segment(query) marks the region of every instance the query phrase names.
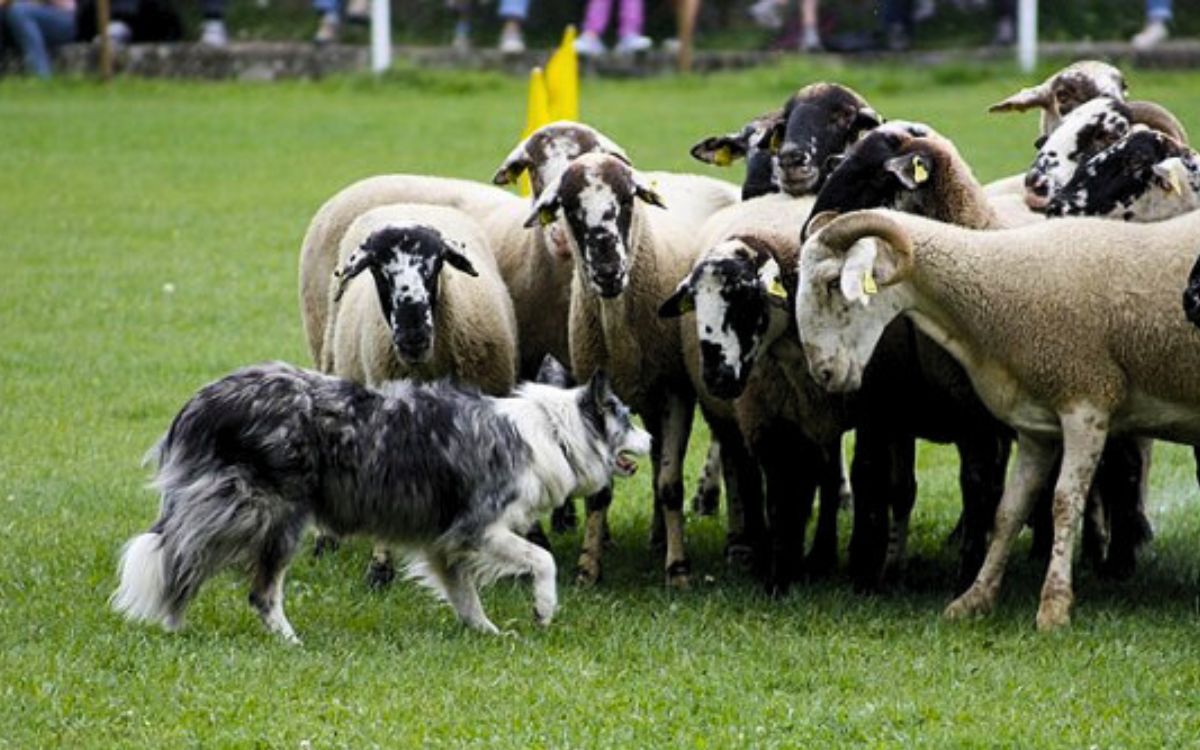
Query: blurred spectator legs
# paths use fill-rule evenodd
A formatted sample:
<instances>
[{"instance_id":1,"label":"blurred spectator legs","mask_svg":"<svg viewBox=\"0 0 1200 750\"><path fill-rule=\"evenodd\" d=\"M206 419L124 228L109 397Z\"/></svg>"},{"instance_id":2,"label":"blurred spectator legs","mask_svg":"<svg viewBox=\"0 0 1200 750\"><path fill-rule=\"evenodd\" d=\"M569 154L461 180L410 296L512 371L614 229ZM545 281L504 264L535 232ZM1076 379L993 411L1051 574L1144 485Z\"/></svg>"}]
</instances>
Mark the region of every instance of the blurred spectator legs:
<instances>
[{"instance_id":1,"label":"blurred spectator legs","mask_svg":"<svg viewBox=\"0 0 1200 750\"><path fill-rule=\"evenodd\" d=\"M340 15L341 7L340 0L313 0L313 9L319 16L318 27L313 39L316 44L321 45L337 42L340 34L341 22Z\"/></svg>"},{"instance_id":2,"label":"blurred spectator legs","mask_svg":"<svg viewBox=\"0 0 1200 750\"><path fill-rule=\"evenodd\" d=\"M498 14L503 22L498 48L501 53L514 55L523 53L525 49L522 27L527 17L529 4L529 0L500 0Z\"/></svg>"},{"instance_id":3,"label":"blurred spectator legs","mask_svg":"<svg viewBox=\"0 0 1200 750\"><path fill-rule=\"evenodd\" d=\"M0 9L3 16L5 29L15 42L21 54L26 72L41 78L50 78L52 71L49 49L73 41L75 37L75 10L72 3L68 8L20 0Z\"/></svg>"},{"instance_id":4,"label":"blurred spectator legs","mask_svg":"<svg viewBox=\"0 0 1200 750\"><path fill-rule=\"evenodd\" d=\"M884 41L886 48L892 51L901 51L909 49L911 45L914 21L913 14L914 7L913 0L882 0L881 19L884 35Z\"/></svg>"},{"instance_id":5,"label":"blurred spectator legs","mask_svg":"<svg viewBox=\"0 0 1200 750\"><path fill-rule=\"evenodd\" d=\"M1010 46L1015 43L1015 32L1016 0L993 0L992 4L995 21L995 29L991 44L995 46Z\"/></svg>"},{"instance_id":6,"label":"blurred spectator legs","mask_svg":"<svg viewBox=\"0 0 1200 750\"><path fill-rule=\"evenodd\" d=\"M632 54L644 51L652 45L651 40L642 33L644 22L644 0L619 0L618 41L613 50L619 54ZM613 0L589 0L585 13L582 33L576 43L576 50L581 56L590 57L601 55L606 51L602 38L608 26L612 12Z\"/></svg>"},{"instance_id":7,"label":"blurred spectator legs","mask_svg":"<svg viewBox=\"0 0 1200 750\"><path fill-rule=\"evenodd\" d=\"M1138 49L1148 49L1166 40L1169 36L1168 25L1172 18L1172 0L1146 0L1146 27L1131 39L1132 45Z\"/></svg>"}]
</instances>

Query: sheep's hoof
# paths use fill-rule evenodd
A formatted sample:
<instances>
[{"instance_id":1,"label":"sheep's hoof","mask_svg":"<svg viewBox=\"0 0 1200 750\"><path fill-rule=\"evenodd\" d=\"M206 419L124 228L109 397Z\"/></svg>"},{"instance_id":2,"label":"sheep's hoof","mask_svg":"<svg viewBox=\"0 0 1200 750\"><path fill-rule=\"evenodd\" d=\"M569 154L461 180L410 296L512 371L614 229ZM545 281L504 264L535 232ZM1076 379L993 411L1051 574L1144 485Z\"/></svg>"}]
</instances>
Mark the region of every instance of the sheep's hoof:
<instances>
[{"instance_id":1,"label":"sheep's hoof","mask_svg":"<svg viewBox=\"0 0 1200 750\"><path fill-rule=\"evenodd\" d=\"M991 611L991 603L987 597L973 587L961 596L953 601L945 610L943 615L945 619L953 621L965 619L970 617L986 615Z\"/></svg>"},{"instance_id":2,"label":"sheep's hoof","mask_svg":"<svg viewBox=\"0 0 1200 750\"><path fill-rule=\"evenodd\" d=\"M397 575L394 567L391 563L378 560L373 560L369 566L366 578L369 587L376 590L382 590L388 587Z\"/></svg>"},{"instance_id":3,"label":"sheep's hoof","mask_svg":"<svg viewBox=\"0 0 1200 750\"><path fill-rule=\"evenodd\" d=\"M686 590L690 588L690 563L685 558L674 562L668 565L666 572L668 587L677 590Z\"/></svg>"},{"instance_id":4,"label":"sheep's hoof","mask_svg":"<svg viewBox=\"0 0 1200 750\"><path fill-rule=\"evenodd\" d=\"M739 570L746 571L753 570L756 566L756 559L754 549L752 545L736 541L731 541L727 543L725 551L725 558L728 565Z\"/></svg>"},{"instance_id":5,"label":"sheep's hoof","mask_svg":"<svg viewBox=\"0 0 1200 750\"><path fill-rule=\"evenodd\" d=\"M321 534L316 537L313 548L312 553L315 558L319 558L336 552L340 546L340 542L338 538L334 536L325 534Z\"/></svg>"},{"instance_id":6,"label":"sheep's hoof","mask_svg":"<svg viewBox=\"0 0 1200 750\"><path fill-rule=\"evenodd\" d=\"M578 562L578 569L575 580L578 586L587 587L595 586L599 582L601 575L601 569L599 561L587 555L582 555Z\"/></svg>"},{"instance_id":7,"label":"sheep's hoof","mask_svg":"<svg viewBox=\"0 0 1200 750\"><path fill-rule=\"evenodd\" d=\"M1069 612L1071 604L1069 597L1044 598L1039 608L1036 619L1036 626L1039 632L1051 632L1070 624L1070 616Z\"/></svg>"},{"instance_id":8,"label":"sheep's hoof","mask_svg":"<svg viewBox=\"0 0 1200 750\"><path fill-rule=\"evenodd\" d=\"M692 500L692 508L694 513L699 516L714 516L718 511L719 507L720 491L719 487L711 487L698 490Z\"/></svg>"}]
</instances>

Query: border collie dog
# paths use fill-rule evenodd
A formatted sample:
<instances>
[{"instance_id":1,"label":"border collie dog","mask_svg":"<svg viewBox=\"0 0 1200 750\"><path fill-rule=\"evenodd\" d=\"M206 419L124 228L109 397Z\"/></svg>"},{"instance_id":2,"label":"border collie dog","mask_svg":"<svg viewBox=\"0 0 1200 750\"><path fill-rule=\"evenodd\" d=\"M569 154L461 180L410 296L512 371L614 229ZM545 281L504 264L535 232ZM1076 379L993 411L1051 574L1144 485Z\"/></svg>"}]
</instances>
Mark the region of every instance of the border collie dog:
<instances>
[{"instance_id":1,"label":"border collie dog","mask_svg":"<svg viewBox=\"0 0 1200 750\"><path fill-rule=\"evenodd\" d=\"M527 382L509 398L493 398L443 381L426 385L398 380L376 389L279 362L243 368L197 391L149 455L159 463L153 484L161 493L161 514L149 531L132 538L123 549L119 567L120 583L110 603L129 619L158 622L171 631L182 626L184 611L204 581L228 566L244 566L251 577L250 602L268 628L290 642L299 642L283 611L283 577L307 525L313 521L341 535L363 534L395 544L411 556L413 574L448 602L463 622L483 632L499 632L482 609L476 587L504 575L532 574L537 623L549 624L557 605L554 557L520 536L540 514L562 504L569 496L597 492L616 474L628 477L637 468L632 456L649 452L650 435L637 427L601 372L575 390Z\"/></svg>"}]
</instances>

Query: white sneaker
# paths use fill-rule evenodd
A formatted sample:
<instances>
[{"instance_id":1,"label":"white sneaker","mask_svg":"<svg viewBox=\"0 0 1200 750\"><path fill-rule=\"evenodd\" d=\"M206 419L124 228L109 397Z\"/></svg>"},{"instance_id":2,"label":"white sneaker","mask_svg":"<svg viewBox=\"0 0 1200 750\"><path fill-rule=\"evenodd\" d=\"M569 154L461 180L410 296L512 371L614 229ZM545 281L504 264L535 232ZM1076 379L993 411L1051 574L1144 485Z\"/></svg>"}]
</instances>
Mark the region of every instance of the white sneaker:
<instances>
[{"instance_id":1,"label":"white sneaker","mask_svg":"<svg viewBox=\"0 0 1200 750\"><path fill-rule=\"evenodd\" d=\"M803 31L800 43L800 51L805 52L819 52L823 51L823 46L817 30L812 28L808 28Z\"/></svg>"},{"instance_id":2,"label":"white sneaker","mask_svg":"<svg viewBox=\"0 0 1200 750\"><path fill-rule=\"evenodd\" d=\"M1131 39L1132 46L1136 49L1148 49L1153 47L1166 40L1170 36L1165 21L1158 20L1149 22L1144 29Z\"/></svg>"},{"instance_id":3,"label":"white sneaker","mask_svg":"<svg viewBox=\"0 0 1200 750\"><path fill-rule=\"evenodd\" d=\"M620 38L613 51L619 55L631 55L649 50L653 45L653 41L649 37L639 34L628 34Z\"/></svg>"},{"instance_id":4,"label":"white sneaker","mask_svg":"<svg viewBox=\"0 0 1200 750\"><path fill-rule=\"evenodd\" d=\"M351 0L348 5L346 11L346 17L347 21L353 24L369 24L371 13L371 6L369 0Z\"/></svg>"},{"instance_id":5,"label":"white sneaker","mask_svg":"<svg viewBox=\"0 0 1200 750\"><path fill-rule=\"evenodd\" d=\"M316 33L314 37L314 42L319 45L331 44L337 41L340 33L340 19L336 13L327 13L322 16Z\"/></svg>"},{"instance_id":6,"label":"white sneaker","mask_svg":"<svg viewBox=\"0 0 1200 750\"><path fill-rule=\"evenodd\" d=\"M128 24L120 20L110 20L107 27L107 34L110 44L116 47L124 46L130 43L132 39L132 31Z\"/></svg>"},{"instance_id":7,"label":"white sneaker","mask_svg":"<svg viewBox=\"0 0 1200 750\"><path fill-rule=\"evenodd\" d=\"M667 54L674 55L678 54L681 48L681 41L676 37L668 37L670 38L663 39L660 45L662 51Z\"/></svg>"},{"instance_id":8,"label":"white sneaker","mask_svg":"<svg viewBox=\"0 0 1200 750\"><path fill-rule=\"evenodd\" d=\"M599 36L591 32L585 32L575 40L575 48L578 55L585 57L600 57L607 53L607 49Z\"/></svg>"},{"instance_id":9,"label":"white sneaker","mask_svg":"<svg viewBox=\"0 0 1200 750\"><path fill-rule=\"evenodd\" d=\"M200 44L213 47L220 48L224 47L228 45L228 36L226 27L223 20L215 19L209 19L202 22L202 32L199 40Z\"/></svg>"},{"instance_id":10,"label":"white sneaker","mask_svg":"<svg viewBox=\"0 0 1200 750\"><path fill-rule=\"evenodd\" d=\"M748 13L755 23L761 27L768 29L780 29L783 24L783 16L785 3L780 0L757 0L748 9Z\"/></svg>"},{"instance_id":11,"label":"white sneaker","mask_svg":"<svg viewBox=\"0 0 1200 750\"><path fill-rule=\"evenodd\" d=\"M525 52L526 48L521 30L517 27L509 26L504 29L501 34L498 46L499 51L505 55L519 55Z\"/></svg>"}]
</instances>

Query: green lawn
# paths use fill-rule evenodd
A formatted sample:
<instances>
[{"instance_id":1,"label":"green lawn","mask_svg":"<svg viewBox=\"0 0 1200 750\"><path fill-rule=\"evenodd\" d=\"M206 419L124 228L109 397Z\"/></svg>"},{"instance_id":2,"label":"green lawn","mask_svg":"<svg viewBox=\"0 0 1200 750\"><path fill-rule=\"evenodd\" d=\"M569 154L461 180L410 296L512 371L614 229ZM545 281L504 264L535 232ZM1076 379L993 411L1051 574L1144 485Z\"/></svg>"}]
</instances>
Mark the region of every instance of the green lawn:
<instances>
[{"instance_id":1,"label":"green lawn","mask_svg":"<svg viewBox=\"0 0 1200 750\"><path fill-rule=\"evenodd\" d=\"M514 142L525 111L520 80L401 72L381 83L358 79L267 86L121 82L107 88L67 80L50 86L0 81L0 422L0 748L83 747L532 747L1200 747L1200 664L1196 488L1190 450L1160 447L1152 476L1151 511L1157 535L1134 580L1116 585L1080 571L1074 626L1042 637L1032 627L1041 572L1019 553L995 616L965 625L941 622L955 558L942 544L957 515L956 461L946 449L923 446L910 575L905 589L874 598L855 597L844 578L798 588L784 601L772 601L723 563L720 522L694 518L688 528L697 586L682 594L663 590L659 560L647 551L648 471L618 488L605 582L581 591L570 583L579 537L556 538L563 609L548 631L531 625L528 584L505 581L484 593L485 607L514 637L488 639L463 630L445 607L407 583L374 595L362 583L368 545L359 541L329 560L298 559L287 585L288 613L306 645L292 650L266 634L245 602L245 584L226 575L203 590L180 636L124 623L107 608L119 545L152 522L158 506L139 460L194 388L242 364L276 358L307 364L296 302L296 252L308 220L321 201L351 180L377 172L408 171L487 179ZM988 118L984 107L1028 80L1001 69L902 70L783 67L732 76L584 84L584 114L647 167L705 170L686 155L693 141L777 105L792 88L822 77L848 81L888 117L927 120L955 139L983 180L1019 171L1031 156L1035 117ZM1200 75L1132 73L1135 95L1160 100L1200 131Z\"/></svg>"}]
</instances>

